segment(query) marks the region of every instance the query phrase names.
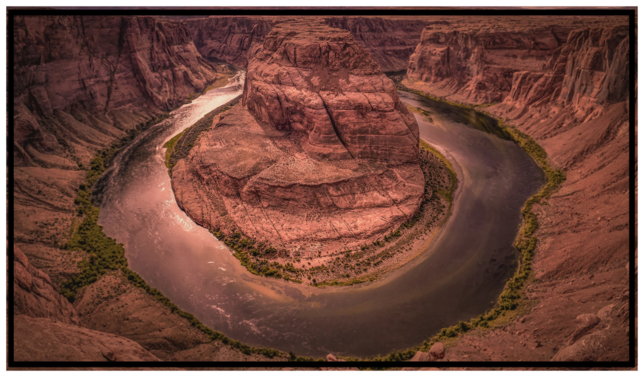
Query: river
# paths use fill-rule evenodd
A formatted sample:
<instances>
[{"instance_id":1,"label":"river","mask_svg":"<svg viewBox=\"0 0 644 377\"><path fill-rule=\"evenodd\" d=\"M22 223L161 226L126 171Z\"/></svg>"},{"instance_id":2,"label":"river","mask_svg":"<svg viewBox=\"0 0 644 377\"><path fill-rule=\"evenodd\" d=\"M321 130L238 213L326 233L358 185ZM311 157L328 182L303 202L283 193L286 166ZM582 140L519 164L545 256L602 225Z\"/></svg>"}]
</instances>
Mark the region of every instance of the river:
<instances>
[{"instance_id":1,"label":"river","mask_svg":"<svg viewBox=\"0 0 644 377\"><path fill-rule=\"evenodd\" d=\"M433 123L416 114L421 137L443 152L455 168L459 182L452 214L432 244L415 260L375 282L349 287L316 288L250 274L221 242L191 220L176 204L164 160L163 143L208 113L241 93L244 77L242 73L226 87L214 89L171 113L170 118L147 130L116 156L100 184L101 209L99 221L107 235L124 244L130 267L185 311L192 313L206 325L246 344L274 348L304 356L322 357L329 353L362 357L381 355L422 343L442 328L475 317L493 307L507 280L517 268L518 252L512 245L521 221L520 210L526 199L537 192L544 180L543 174L531 158L512 142L483 131L479 121L457 115L460 110L448 108L413 94L400 92L403 101L433 112Z\"/></svg>"}]
</instances>

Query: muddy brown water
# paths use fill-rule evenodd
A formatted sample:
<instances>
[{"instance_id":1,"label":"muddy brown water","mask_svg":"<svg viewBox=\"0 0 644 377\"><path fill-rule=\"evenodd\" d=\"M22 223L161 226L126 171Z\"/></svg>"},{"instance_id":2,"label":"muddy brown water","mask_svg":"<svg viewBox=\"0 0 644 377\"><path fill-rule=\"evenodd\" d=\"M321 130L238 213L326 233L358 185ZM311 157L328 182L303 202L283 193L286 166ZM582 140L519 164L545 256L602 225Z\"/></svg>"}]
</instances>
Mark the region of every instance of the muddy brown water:
<instances>
[{"instance_id":1,"label":"muddy brown water","mask_svg":"<svg viewBox=\"0 0 644 377\"><path fill-rule=\"evenodd\" d=\"M195 224L176 204L164 162L163 143L214 109L241 93L244 78L242 74L226 88L215 89L171 113L170 118L148 130L116 156L100 185L101 209L99 221L107 234L124 244L130 267L184 310L193 314L208 326L246 344L274 348L304 356L322 357L329 353L362 357L382 355L422 343L444 327L475 317L493 307L507 280L517 268L518 252L512 245L521 221L520 210L525 200L535 193L543 182L543 175L532 159L513 143L481 130L480 124L466 124L472 115L463 116L458 109L448 108L413 94L401 92L402 101L432 111L434 122L427 122L417 114L421 137L443 152L455 167L459 181L453 212L435 240L418 258L376 282L350 287L315 288L250 274L224 245L203 228ZM484 118L485 125L494 120Z\"/></svg>"}]
</instances>

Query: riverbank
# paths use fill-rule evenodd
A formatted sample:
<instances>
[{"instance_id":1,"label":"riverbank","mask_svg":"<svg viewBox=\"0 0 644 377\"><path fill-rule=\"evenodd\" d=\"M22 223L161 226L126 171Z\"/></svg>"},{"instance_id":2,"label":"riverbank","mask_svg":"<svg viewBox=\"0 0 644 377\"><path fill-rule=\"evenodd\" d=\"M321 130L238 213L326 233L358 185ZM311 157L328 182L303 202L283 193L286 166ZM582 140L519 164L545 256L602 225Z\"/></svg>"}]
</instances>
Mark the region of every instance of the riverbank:
<instances>
[{"instance_id":1,"label":"riverbank","mask_svg":"<svg viewBox=\"0 0 644 377\"><path fill-rule=\"evenodd\" d=\"M81 184L77 200L79 218L78 227L74 229L72 235L63 248L70 251L79 250L86 252L89 257L79 262L80 272L69 279L62 281L60 291L70 302L75 303L78 299L80 312L94 313L108 305L110 312L120 311L129 304L135 307L142 301L148 301L133 292L139 289L167 309L162 315L175 315L188 321L189 325L206 336L209 342L218 342L244 355L255 355L271 359L284 359L288 355L278 350L260 347L253 347L231 339L222 333L209 328L191 314L181 309L157 289L152 287L138 274L129 268L123 245L105 234L102 226L98 225L99 209L92 200L95 185L110 164L114 156L129 145L140 134L172 116L168 112L146 123L98 154L93 160L87 172L85 182ZM123 299L128 295L134 295L137 299ZM90 315L95 321L96 315ZM209 89L199 94L205 94Z\"/></svg>"},{"instance_id":2,"label":"riverbank","mask_svg":"<svg viewBox=\"0 0 644 377\"><path fill-rule=\"evenodd\" d=\"M320 357L329 353L368 357L419 344L429 335L457 320L465 320L490 308L515 266L516 253L511 246L520 218L520 208L541 182L537 167L523 151L511 142L477 131L475 126L462 124L436 114L434 123L427 123L418 118L421 137L432 142L452 162L459 177L459 187L452 214L427 251L409 263L376 281L351 287L329 286L323 288L289 283L281 279L269 279L249 273L222 243L218 241L204 228L194 223L176 204L167 170L164 164L165 151L161 146L185 128L195 124L213 108L233 99L237 92L229 91L216 105L205 107L206 99L200 99L180 110L176 126L150 132L119 158L105 186L99 224L104 226L107 234L124 243L130 267L183 310L192 313L207 326L243 343L289 351L299 355ZM312 317L320 325L312 328L309 324Z\"/></svg>"},{"instance_id":3,"label":"riverbank","mask_svg":"<svg viewBox=\"0 0 644 377\"><path fill-rule=\"evenodd\" d=\"M533 277L531 267L538 239L534 234L539 225L536 215L533 211L533 207L537 204L545 205L550 196L558 189L565 179L565 174L560 170L556 170L550 166L545 150L529 136L510 125L497 118L499 129L534 159L546 175L547 181L540 191L527 200L522 209L523 223L516 237L515 246L520 253L520 263L515 273L507 283L494 308L468 321L462 321L455 325L442 329L439 333L427 340L420 346L410 348L406 350L392 353L386 356L370 359L380 361L391 361L408 360L418 351L427 352L432 345L439 341L445 343L447 347L454 344L454 338L475 329L488 329L503 325L515 318L520 313L528 309L530 305L525 296L525 287ZM451 102L416 89L407 87L411 83L406 79L397 85L398 89L404 91L412 93L430 100L475 111L483 115L493 117L488 112L478 110L480 106Z\"/></svg>"},{"instance_id":4,"label":"riverbank","mask_svg":"<svg viewBox=\"0 0 644 377\"><path fill-rule=\"evenodd\" d=\"M416 258L427 248L450 214L453 196L456 186L456 175L444 156L422 140L420 146L421 169L425 179L425 191L422 203L417 213L408 221L384 236L376 237L371 242L354 249L347 248L339 252L319 254L315 257L300 256L299 253L281 249L262 240L256 240L238 230L231 232L225 232L221 229L209 229L211 233L230 248L235 256L248 271L255 275L276 278L317 287L334 286L349 286L377 280L390 271L394 270ZM233 100L208 114L192 126L166 143L166 165L172 178L172 169L180 159L187 157L192 145L196 144L200 134L209 129L219 120L218 114L234 106L237 100ZM206 191L202 195L216 195ZM173 178L173 189L176 184Z\"/></svg>"}]
</instances>

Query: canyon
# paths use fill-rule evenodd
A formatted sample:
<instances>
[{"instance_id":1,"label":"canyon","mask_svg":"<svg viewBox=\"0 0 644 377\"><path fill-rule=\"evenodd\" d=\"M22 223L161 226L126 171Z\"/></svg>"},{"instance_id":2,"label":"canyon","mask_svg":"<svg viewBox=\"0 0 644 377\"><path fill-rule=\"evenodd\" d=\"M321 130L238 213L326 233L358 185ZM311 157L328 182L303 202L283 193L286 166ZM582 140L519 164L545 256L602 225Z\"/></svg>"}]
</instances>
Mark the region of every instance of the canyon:
<instances>
[{"instance_id":1,"label":"canyon","mask_svg":"<svg viewBox=\"0 0 644 377\"><path fill-rule=\"evenodd\" d=\"M224 360L254 359L219 341L213 342L184 319L135 286L120 273L100 278L93 286L108 287L109 295L102 289L88 289L76 304L84 303L80 316L58 292L61 282L80 272L77 262L88 258L88 254L78 250L67 250L64 245L79 224L76 197L95 155L124 139L131 138L163 117L166 112L188 101L190 96L205 90L228 71L224 67L209 62L199 54L183 23L152 17L54 16L16 16L14 20L14 102L13 107L14 215L15 307L15 360L45 361L58 359L65 353L64 360L112 361L117 360L151 360L176 358L185 359L196 353ZM123 321L114 321L113 312L123 300L131 311ZM81 348L63 345L70 343L87 345ZM128 318L144 310L146 315ZM47 347L34 352L41 342ZM169 320L158 322L164 315Z\"/></svg>"},{"instance_id":2,"label":"canyon","mask_svg":"<svg viewBox=\"0 0 644 377\"><path fill-rule=\"evenodd\" d=\"M540 50L548 60L541 67L531 68L516 59L498 67L509 75L500 85L498 75L486 76L491 70L477 71L471 68L480 65L480 55L489 58L497 53L482 37L470 36L451 39L432 28L427 28L411 62L405 85L454 101L478 104L494 103L484 110L507 121L532 137L544 148L553 164L563 169L567 177L560 190L543 205L537 206L540 225L537 234L539 241L533 265L534 279L526 290L526 299L534 305L520 319L501 329L475 332L462 336L447 353L448 360L578 360L626 360L628 353L629 295L636 293L629 291L629 214L629 149L628 55L629 41L627 19L616 17L573 30L559 43ZM456 70L440 70L451 66L451 58L467 48L480 51L454 63L462 68L459 75ZM504 39L505 31L502 27L498 34L488 29L486 38L497 41ZM434 68L421 67L427 56L433 56ZM437 47L435 43L449 40L452 45ZM587 325L584 317L602 318ZM461 45L460 41L468 41L472 45ZM480 79L485 85L473 84ZM442 78L439 72L450 72ZM510 349L509 344L522 345Z\"/></svg>"},{"instance_id":3,"label":"canyon","mask_svg":"<svg viewBox=\"0 0 644 377\"><path fill-rule=\"evenodd\" d=\"M14 22L14 249L15 360L227 360L270 360L265 355L244 352L209 337L127 279L120 271L110 271L88 286L72 304L58 294L61 282L79 272L78 261L89 258L85 252L62 247L79 223L75 198L95 155L120 139L140 132L226 75L229 63L249 70L242 102L215 117L214 125L171 174L178 201L197 223L225 232L232 218L246 233L303 251L304 245L324 241L323 216L298 235L302 211L342 211L353 219L346 231L358 236L354 245L338 245L329 255L370 242L407 221L420 206L424 183L416 121L400 101L394 85L381 73L407 70L403 85L449 101L470 104L517 127L543 146L551 163L566 172L566 182L546 203L536 205L539 240L525 297L526 305L500 327L468 331L446 344L445 361L534 360L624 360L628 355L628 287L629 178L628 171L629 110L628 19L624 17L553 17L545 18L417 17L413 21L392 17L328 17L319 23L306 23L313 30L289 41L284 34L301 32L297 22L286 23L276 17L212 17L171 20L158 17L18 16ZM203 193L212 176L228 179L231 188L223 206L237 209L250 203L256 211L273 210L271 217L293 226L285 234L256 228L237 211L218 216L214 203L208 210L190 190ZM319 197L337 193L338 189L316 181L307 172L318 170L347 184L335 198L322 207ZM387 141L394 135L396 144L380 143L379 136L360 113L376 114L370 122L387 122ZM245 156L240 166L218 165L214 159L234 159ZM333 74L321 76L312 65L322 62ZM377 224L360 221L376 213L386 218ZM203 185L193 189L186 183L189 173ZM231 142L241 131L253 133L254 137ZM276 163L282 170L267 173L269 162ZM373 191L354 190L356 181ZM367 209L350 208L347 203L362 203ZM279 190L284 185L296 185L293 192ZM374 188L397 194L389 199ZM290 214L274 208L292 208ZM232 143L237 156L228 154ZM285 354L271 360L286 360Z\"/></svg>"},{"instance_id":4,"label":"canyon","mask_svg":"<svg viewBox=\"0 0 644 377\"><path fill-rule=\"evenodd\" d=\"M248 255L238 250L243 261L261 255L269 258L250 262L248 270L271 271L267 264L294 265L292 279L302 280L304 273L320 278L307 269L307 264L325 270L334 268L325 266L344 254L362 250L362 258L372 257L368 246L389 234L401 235L399 228L417 214L424 198L432 197L431 188L426 193L424 173L421 169L418 126L413 116L399 99L394 83L381 72L377 63L354 40L349 32L329 27L320 22L288 20L276 22L248 64L242 103L218 115L212 122L212 128L202 134L187 158L180 160L172 170L172 184L178 203L193 220L211 230L221 239L248 246ZM326 280L350 273L344 270L335 274L331 270ZM287 271L280 271L281 276L289 278Z\"/></svg>"},{"instance_id":5,"label":"canyon","mask_svg":"<svg viewBox=\"0 0 644 377\"><path fill-rule=\"evenodd\" d=\"M365 48L379 65L383 72L396 72L406 70L410 56L414 50L424 27L431 22L441 22L422 16L412 17L327 17L321 18L328 26L349 31L353 36L356 42ZM208 17L193 17L184 19L187 28L191 33L196 47L204 57L215 60L222 60L245 68L249 60L261 46L265 37L270 31L275 22L279 21L282 17L258 16L210 16ZM318 17L307 17L313 22L317 22Z\"/></svg>"}]
</instances>

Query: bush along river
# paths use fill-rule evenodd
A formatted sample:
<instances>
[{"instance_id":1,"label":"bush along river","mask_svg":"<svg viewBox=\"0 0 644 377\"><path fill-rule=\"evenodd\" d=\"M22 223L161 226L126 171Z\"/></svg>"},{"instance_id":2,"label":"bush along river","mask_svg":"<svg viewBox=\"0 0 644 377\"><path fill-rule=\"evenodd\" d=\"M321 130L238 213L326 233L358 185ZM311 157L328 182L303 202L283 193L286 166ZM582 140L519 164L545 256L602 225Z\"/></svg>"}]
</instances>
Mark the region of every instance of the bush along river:
<instances>
[{"instance_id":1,"label":"bush along river","mask_svg":"<svg viewBox=\"0 0 644 377\"><path fill-rule=\"evenodd\" d=\"M493 118L469 109L442 103L415 93L400 92L403 102L414 108L422 138L446 156L457 175L458 184L450 216L432 243L416 259L376 281L348 287L314 287L253 275L244 268L226 246L205 229L197 225L176 205L167 170L165 144L213 110L239 96L243 87L243 74L224 88L213 89L170 114L168 119L145 131L115 156L96 188L101 203L98 221L107 235L122 244L129 268L182 311L193 315L204 325L242 343L255 347L267 347L315 358L331 353L361 358L368 358L420 346L442 329L478 317L496 307L509 279L516 278L521 254L514 245L524 220L526 201L538 192L545 181L543 170L517 143L507 128L500 127ZM516 294L511 293L504 302L514 302ZM410 351L390 357L407 358Z\"/></svg>"}]
</instances>

